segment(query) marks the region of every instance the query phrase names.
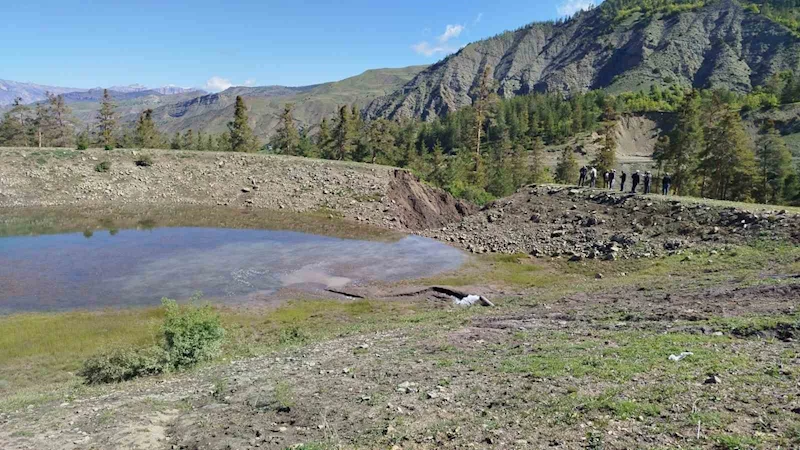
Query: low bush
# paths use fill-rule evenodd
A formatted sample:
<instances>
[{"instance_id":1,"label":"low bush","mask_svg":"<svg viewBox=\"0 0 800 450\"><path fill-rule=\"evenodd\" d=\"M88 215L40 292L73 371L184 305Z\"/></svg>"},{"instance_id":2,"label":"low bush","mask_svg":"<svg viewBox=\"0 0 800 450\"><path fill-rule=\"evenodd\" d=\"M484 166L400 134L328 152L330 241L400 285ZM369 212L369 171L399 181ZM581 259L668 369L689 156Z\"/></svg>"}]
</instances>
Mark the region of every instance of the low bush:
<instances>
[{"instance_id":1,"label":"low bush","mask_svg":"<svg viewBox=\"0 0 800 450\"><path fill-rule=\"evenodd\" d=\"M143 376L155 375L164 372L167 367L167 354L162 347L154 346L146 349L117 349L93 357L85 361L79 375L85 379L88 384L114 383L124 381Z\"/></svg>"},{"instance_id":2,"label":"low bush","mask_svg":"<svg viewBox=\"0 0 800 450\"><path fill-rule=\"evenodd\" d=\"M152 156L148 155L143 155L134 161L136 166L143 167L149 167L153 165L154 163Z\"/></svg>"},{"instance_id":3,"label":"low bush","mask_svg":"<svg viewBox=\"0 0 800 450\"><path fill-rule=\"evenodd\" d=\"M115 349L95 356L85 361L79 375L84 378L87 384L111 383L124 381L143 376L148 376L187 368L211 359L219 353L225 334L219 315L209 306L179 305L173 300L164 298L162 302L165 312L165 319L162 328L162 345L142 349Z\"/></svg>"},{"instance_id":4,"label":"low bush","mask_svg":"<svg viewBox=\"0 0 800 450\"><path fill-rule=\"evenodd\" d=\"M111 168L111 162L107 161L102 161L95 166L95 171L98 172L103 173L108 172Z\"/></svg>"}]
</instances>

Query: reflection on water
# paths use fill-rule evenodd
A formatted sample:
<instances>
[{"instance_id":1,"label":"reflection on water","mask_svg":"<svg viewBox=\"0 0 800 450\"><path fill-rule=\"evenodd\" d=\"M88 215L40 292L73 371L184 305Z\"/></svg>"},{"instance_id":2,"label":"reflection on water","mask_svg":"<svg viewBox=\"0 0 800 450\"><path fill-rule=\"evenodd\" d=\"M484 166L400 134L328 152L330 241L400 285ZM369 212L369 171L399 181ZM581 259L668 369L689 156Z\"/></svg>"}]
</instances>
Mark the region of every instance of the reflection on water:
<instances>
[{"instance_id":1,"label":"reflection on water","mask_svg":"<svg viewBox=\"0 0 800 450\"><path fill-rule=\"evenodd\" d=\"M457 268L466 257L460 251L430 239L408 236L394 242L379 242L345 239L285 231L208 228L157 228L152 230L120 230L50 235L0 238L0 311L49 310L154 305L163 297L186 298L199 291L216 301L237 302L250 300L259 295L272 293L284 286L313 284L323 287L341 287L347 284L377 280L390 281L425 276Z\"/></svg>"}]
</instances>

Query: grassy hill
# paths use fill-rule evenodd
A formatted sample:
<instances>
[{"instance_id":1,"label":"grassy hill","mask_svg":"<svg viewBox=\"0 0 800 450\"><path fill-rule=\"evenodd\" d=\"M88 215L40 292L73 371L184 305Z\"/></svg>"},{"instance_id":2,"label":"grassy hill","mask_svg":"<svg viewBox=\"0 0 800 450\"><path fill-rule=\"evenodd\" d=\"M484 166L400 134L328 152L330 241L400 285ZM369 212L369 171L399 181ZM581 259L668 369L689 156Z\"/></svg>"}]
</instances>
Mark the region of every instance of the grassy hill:
<instances>
[{"instance_id":1,"label":"grassy hill","mask_svg":"<svg viewBox=\"0 0 800 450\"><path fill-rule=\"evenodd\" d=\"M264 87L233 87L222 92L198 97L155 108L154 117L160 130L167 133L184 132L189 129L198 130L207 133L219 133L225 131L228 123L233 116L235 96L243 96L249 108L251 124L259 138L264 139L271 135L277 126L279 116L286 103L295 103L294 116L300 126L307 127L318 123L325 117L333 116L340 105L351 104L363 107L376 98L393 92L409 81L426 66L413 66L404 68L369 70L357 76L335 82L299 87L268 86ZM124 116L124 121L131 122L136 119L135 115Z\"/></svg>"}]
</instances>

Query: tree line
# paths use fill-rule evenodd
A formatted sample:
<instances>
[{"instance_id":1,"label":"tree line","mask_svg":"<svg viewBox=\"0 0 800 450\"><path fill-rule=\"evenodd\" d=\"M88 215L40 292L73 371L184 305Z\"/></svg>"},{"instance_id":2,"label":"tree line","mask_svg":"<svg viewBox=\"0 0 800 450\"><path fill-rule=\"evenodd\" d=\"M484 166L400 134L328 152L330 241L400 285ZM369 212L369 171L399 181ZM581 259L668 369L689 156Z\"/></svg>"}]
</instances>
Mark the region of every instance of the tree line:
<instances>
[{"instance_id":1,"label":"tree line","mask_svg":"<svg viewBox=\"0 0 800 450\"><path fill-rule=\"evenodd\" d=\"M790 72L777 74L761 87L746 95L722 90L693 90L674 85L615 96L600 90L565 98L557 94L536 93L507 99L499 99L487 69L471 94L474 104L431 121L375 119L367 122L355 105L341 105L335 117L325 118L313 127L299 127L293 117L293 104L286 104L275 134L264 146L257 141L248 123L247 108L241 96L236 99L234 116L225 133L214 135L190 130L167 137L157 129L150 109L142 112L135 126L121 130L113 100L106 90L94 126L80 128L61 96L49 95L47 101L30 107L17 102L0 123L0 145L29 146L125 147L254 152L259 150L290 155L383 164L411 169L423 179L456 195L478 203L508 195L524 184L548 182L575 183L579 175L578 148L568 144L576 137L597 133L595 158L589 163L601 172L616 168L616 122L622 114L649 111L667 111L675 113L675 128L659 137L654 154L657 171L672 174L674 193L732 200L795 204L800 201L797 171L785 143L771 122L763 123L755 143L745 130L740 113L755 109L765 109L800 100L800 81ZM547 146L564 146L553 171L545 162Z\"/></svg>"},{"instance_id":2,"label":"tree line","mask_svg":"<svg viewBox=\"0 0 800 450\"><path fill-rule=\"evenodd\" d=\"M138 148L252 152L258 151L261 147L248 122L246 105L241 97L236 98L233 120L228 123L228 131L220 134L206 134L189 130L183 133L177 133L169 139L158 129L153 119L153 109L142 111L133 127L124 127L120 123L116 105L108 90L104 90L98 113L93 124L80 125L61 95L47 94L47 100L33 105L25 105L18 97L0 121L0 146L19 147L75 147L80 150L95 146L111 150L115 148Z\"/></svg>"}]
</instances>

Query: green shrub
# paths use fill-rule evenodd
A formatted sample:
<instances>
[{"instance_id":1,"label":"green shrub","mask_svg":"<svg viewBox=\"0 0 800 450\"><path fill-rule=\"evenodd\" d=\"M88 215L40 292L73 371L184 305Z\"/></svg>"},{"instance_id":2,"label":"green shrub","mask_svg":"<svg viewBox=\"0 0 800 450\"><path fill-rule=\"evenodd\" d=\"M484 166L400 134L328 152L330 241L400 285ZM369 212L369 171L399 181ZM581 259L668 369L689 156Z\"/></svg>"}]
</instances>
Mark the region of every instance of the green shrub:
<instances>
[{"instance_id":1,"label":"green shrub","mask_svg":"<svg viewBox=\"0 0 800 450\"><path fill-rule=\"evenodd\" d=\"M134 161L136 165L136 166L143 167L149 167L153 165L154 163L153 158L149 155L143 155Z\"/></svg>"},{"instance_id":2,"label":"green shrub","mask_svg":"<svg viewBox=\"0 0 800 450\"><path fill-rule=\"evenodd\" d=\"M110 151L114 149L114 146L110 145L105 145L104 148L106 151Z\"/></svg>"},{"instance_id":3,"label":"green shrub","mask_svg":"<svg viewBox=\"0 0 800 450\"><path fill-rule=\"evenodd\" d=\"M178 305L174 300L163 298L162 303L165 310L165 320L162 328L163 340L161 345L137 350L129 349L117 349L97 355L85 361L79 375L84 378L87 384L109 383L125 381L138 377L158 374L190 367L200 362L209 360L218 354L225 334L218 314L209 306Z\"/></svg>"},{"instance_id":4,"label":"green shrub","mask_svg":"<svg viewBox=\"0 0 800 450\"><path fill-rule=\"evenodd\" d=\"M164 347L169 356L170 364L177 369L188 367L211 359L218 354L225 334L218 314L209 306L178 305L175 301L164 298L161 302L166 311L165 322L163 326L164 341Z\"/></svg>"},{"instance_id":5,"label":"green shrub","mask_svg":"<svg viewBox=\"0 0 800 450\"><path fill-rule=\"evenodd\" d=\"M85 379L88 384L111 383L124 381L139 377L160 374L168 367L167 360L167 354L162 347L155 346L144 349L117 349L93 357L84 362L83 367L78 374Z\"/></svg>"},{"instance_id":6,"label":"green shrub","mask_svg":"<svg viewBox=\"0 0 800 450\"><path fill-rule=\"evenodd\" d=\"M290 327L281 329L279 337L279 343L284 345L288 345L301 344L306 343L309 339L308 335L301 329L296 326L290 326Z\"/></svg>"},{"instance_id":7,"label":"green shrub","mask_svg":"<svg viewBox=\"0 0 800 450\"><path fill-rule=\"evenodd\" d=\"M80 133L77 138L76 143L76 149L79 150L85 150L87 149L89 144L88 139L84 133Z\"/></svg>"},{"instance_id":8,"label":"green shrub","mask_svg":"<svg viewBox=\"0 0 800 450\"><path fill-rule=\"evenodd\" d=\"M98 172L103 173L108 172L111 168L111 162L107 161L102 161L95 166L95 171Z\"/></svg>"}]
</instances>

